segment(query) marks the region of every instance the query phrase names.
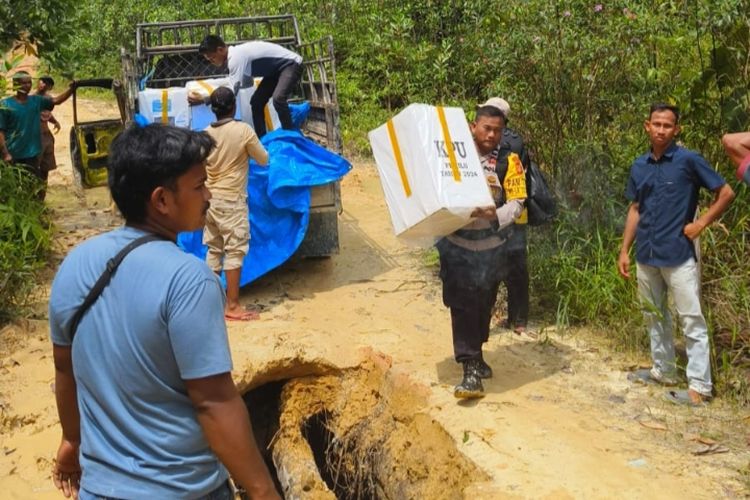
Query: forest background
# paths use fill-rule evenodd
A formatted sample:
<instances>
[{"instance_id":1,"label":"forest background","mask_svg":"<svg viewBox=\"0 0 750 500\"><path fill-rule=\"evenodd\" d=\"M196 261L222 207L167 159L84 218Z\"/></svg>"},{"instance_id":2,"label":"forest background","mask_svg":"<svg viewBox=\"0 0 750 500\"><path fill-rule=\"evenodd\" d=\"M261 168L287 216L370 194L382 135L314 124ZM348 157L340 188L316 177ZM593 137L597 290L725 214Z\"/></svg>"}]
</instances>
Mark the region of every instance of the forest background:
<instances>
[{"instance_id":1,"label":"forest background","mask_svg":"<svg viewBox=\"0 0 750 500\"><path fill-rule=\"evenodd\" d=\"M746 404L750 401L750 192L737 182L719 141L723 133L750 130L750 0L593 1L575 0L409 0L257 0L243 4L226 0L30 0L23 2L0 0L0 45L7 49L20 38L35 43L46 70L65 78L120 76L119 48L134 49L134 25L143 22L295 13L305 41L333 34L343 137L348 155L370 156L366 133L412 102L462 106L470 116L476 105L491 96L504 96L512 105L511 127L523 135L536 161L545 169L559 201L560 214L551 225L531 229L529 247L534 315L545 315L560 327L582 325L605 334L616 348L649 350L633 282L620 279L615 266L627 204L623 192L631 162L649 148L643 125L650 102L661 101L676 104L683 110L681 143L702 153L737 191L737 198L722 219L702 234L703 296L713 341L714 366L718 392ZM0 322L19 313L39 270L46 265L51 227L20 177L7 168L0 178ZM9 71L15 62L9 59L4 70Z\"/></svg>"}]
</instances>

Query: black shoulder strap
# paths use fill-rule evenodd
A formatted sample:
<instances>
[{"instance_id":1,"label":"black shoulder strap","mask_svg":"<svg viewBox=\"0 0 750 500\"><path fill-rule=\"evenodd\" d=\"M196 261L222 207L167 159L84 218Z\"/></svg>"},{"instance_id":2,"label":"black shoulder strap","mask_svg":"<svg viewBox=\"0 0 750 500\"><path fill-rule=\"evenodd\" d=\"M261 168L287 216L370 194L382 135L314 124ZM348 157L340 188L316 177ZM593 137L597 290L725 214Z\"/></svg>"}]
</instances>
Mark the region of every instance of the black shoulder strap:
<instances>
[{"instance_id":1,"label":"black shoulder strap","mask_svg":"<svg viewBox=\"0 0 750 500\"><path fill-rule=\"evenodd\" d=\"M71 343L75 335L78 326L83 316L98 298L104 289L109 283L114 273L126 255L139 246L152 241L165 240L162 236L152 234L148 234L132 241L107 262L105 269L73 316L69 325L69 331Z\"/></svg>"}]
</instances>

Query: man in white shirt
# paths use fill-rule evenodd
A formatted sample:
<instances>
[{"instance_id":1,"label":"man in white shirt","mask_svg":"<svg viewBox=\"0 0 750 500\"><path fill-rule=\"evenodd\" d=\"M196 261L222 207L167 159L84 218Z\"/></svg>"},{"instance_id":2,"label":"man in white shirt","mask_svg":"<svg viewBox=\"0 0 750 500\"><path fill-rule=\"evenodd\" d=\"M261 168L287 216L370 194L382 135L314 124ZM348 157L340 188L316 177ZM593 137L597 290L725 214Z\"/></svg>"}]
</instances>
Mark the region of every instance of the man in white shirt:
<instances>
[{"instance_id":1,"label":"man in white shirt","mask_svg":"<svg viewBox=\"0 0 750 500\"><path fill-rule=\"evenodd\" d=\"M270 98L272 100L283 129L293 129L288 100L294 89L299 83L302 73L302 56L277 44L261 41L253 41L228 47L221 37L214 35L207 35L200 45L198 51L212 64L219 67L226 64L231 84L235 94L242 88L253 86L254 78L261 77L262 79L250 101L252 111L254 128L259 138L266 134L264 108ZM201 102L200 98L190 97L191 102Z\"/></svg>"}]
</instances>

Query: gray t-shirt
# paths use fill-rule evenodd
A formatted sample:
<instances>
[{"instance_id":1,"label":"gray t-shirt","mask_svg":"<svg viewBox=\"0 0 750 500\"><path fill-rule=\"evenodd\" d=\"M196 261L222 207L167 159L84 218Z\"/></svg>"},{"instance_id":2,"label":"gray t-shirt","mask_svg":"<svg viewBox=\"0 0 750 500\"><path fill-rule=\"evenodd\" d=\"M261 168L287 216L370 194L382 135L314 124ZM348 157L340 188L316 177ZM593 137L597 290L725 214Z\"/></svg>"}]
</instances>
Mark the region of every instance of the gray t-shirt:
<instances>
[{"instance_id":1,"label":"gray t-shirt","mask_svg":"<svg viewBox=\"0 0 750 500\"><path fill-rule=\"evenodd\" d=\"M81 421L81 444L82 488L96 495L119 498L192 498L213 491L228 479L228 473L207 444L183 381L230 372L232 365L224 317L224 293L217 278L203 262L179 249L172 241L156 241L140 246L128 254L99 298L82 318L75 336L72 353ZM62 346L71 345L66 326L110 259L131 241L145 234L137 229L125 227L101 235L78 246L64 260L53 282L49 305L49 318L52 343Z\"/></svg>"}]
</instances>

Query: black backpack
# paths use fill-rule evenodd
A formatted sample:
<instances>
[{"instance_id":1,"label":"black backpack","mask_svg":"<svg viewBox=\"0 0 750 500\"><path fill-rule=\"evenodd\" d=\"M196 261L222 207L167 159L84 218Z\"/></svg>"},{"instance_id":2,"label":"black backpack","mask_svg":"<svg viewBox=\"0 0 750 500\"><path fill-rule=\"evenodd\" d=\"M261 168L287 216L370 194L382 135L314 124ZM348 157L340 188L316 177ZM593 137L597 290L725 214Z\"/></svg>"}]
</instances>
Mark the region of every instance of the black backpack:
<instances>
[{"instance_id":1,"label":"black backpack","mask_svg":"<svg viewBox=\"0 0 750 500\"><path fill-rule=\"evenodd\" d=\"M526 206L528 214L528 224L532 226L539 226L550 222L557 214L557 208L556 203L542 172L536 163L530 161L530 165L526 173L526 181L527 195Z\"/></svg>"}]
</instances>

